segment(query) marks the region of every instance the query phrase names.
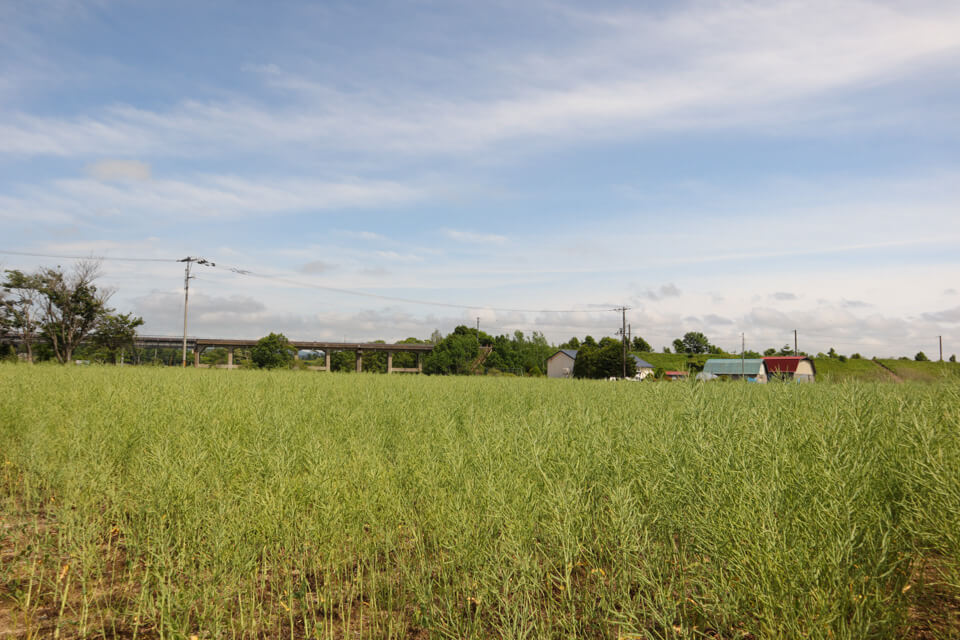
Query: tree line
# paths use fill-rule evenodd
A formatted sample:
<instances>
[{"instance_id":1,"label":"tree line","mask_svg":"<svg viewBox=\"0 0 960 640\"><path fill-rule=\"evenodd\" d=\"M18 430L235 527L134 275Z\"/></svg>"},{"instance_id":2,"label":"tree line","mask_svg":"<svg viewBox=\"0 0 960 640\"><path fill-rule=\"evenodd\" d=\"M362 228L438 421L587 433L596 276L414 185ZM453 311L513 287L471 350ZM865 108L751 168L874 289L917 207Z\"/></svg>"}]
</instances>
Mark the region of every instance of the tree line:
<instances>
[{"instance_id":1,"label":"tree line","mask_svg":"<svg viewBox=\"0 0 960 640\"><path fill-rule=\"evenodd\" d=\"M84 354L96 354L115 364L125 351L133 348L137 328L143 324L143 319L130 313L120 314L107 304L114 291L94 284L100 273L98 261L78 261L72 269L66 270L61 267L43 267L33 272L6 269L0 288L0 335L5 343L2 347L8 356L16 353L16 344L22 345L27 361L52 359L62 364L71 362L83 344Z\"/></svg>"}]
</instances>

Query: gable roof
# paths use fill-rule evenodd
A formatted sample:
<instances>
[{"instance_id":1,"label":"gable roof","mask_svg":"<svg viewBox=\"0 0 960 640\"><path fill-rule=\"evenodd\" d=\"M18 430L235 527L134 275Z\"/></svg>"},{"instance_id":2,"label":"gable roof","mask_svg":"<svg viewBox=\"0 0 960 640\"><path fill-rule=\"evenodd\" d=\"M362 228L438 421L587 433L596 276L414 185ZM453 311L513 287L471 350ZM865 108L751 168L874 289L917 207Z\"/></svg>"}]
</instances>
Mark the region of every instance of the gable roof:
<instances>
[{"instance_id":1,"label":"gable roof","mask_svg":"<svg viewBox=\"0 0 960 640\"><path fill-rule=\"evenodd\" d=\"M755 376L761 373L765 373L764 359L756 358L758 359L708 359L704 365L703 372L718 375L740 375L741 371L745 375Z\"/></svg>"},{"instance_id":2,"label":"gable roof","mask_svg":"<svg viewBox=\"0 0 960 640\"><path fill-rule=\"evenodd\" d=\"M575 360L577 356L578 350L564 349L560 349L552 355L548 359L552 358L561 353L562 353Z\"/></svg>"},{"instance_id":3,"label":"gable roof","mask_svg":"<svg viewBox=\"0 0 960 640\"><path fill-rule=\"evenodd\" d=\"M631 354L631 355L635 362L638 369L642 368L655 369L654 365L651 364L635 355Z\"/></svg>"},{"instance_id":4,"label":"gable roof","mask_svg":"<svg viewBox=\"0 0 960 640\"><path fill-rule=\"evenodd\" d=\"M801 356L773 356L763 358L769 372L778 372L795 373L798 367L800 362L805 360L810 362L810 366L815 370L814 363L809 357Z\"/></svg>"}]
</instances>

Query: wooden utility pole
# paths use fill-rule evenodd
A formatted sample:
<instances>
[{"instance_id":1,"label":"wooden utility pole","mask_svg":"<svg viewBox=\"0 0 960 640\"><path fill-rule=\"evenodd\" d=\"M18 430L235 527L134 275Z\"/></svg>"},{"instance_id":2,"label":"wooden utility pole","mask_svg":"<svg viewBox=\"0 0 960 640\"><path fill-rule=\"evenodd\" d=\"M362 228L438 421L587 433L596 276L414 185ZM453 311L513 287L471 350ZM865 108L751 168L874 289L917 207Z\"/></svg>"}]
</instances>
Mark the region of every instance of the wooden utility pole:
<instances>
[{"instance_id":1,"label":"wooden utility pole","mask_svg":"<svg viewBox=\"0 0 960 640\"><path fill-rule=\"evenodd\" d=\"M192 263L196 263L215 267L215 263L202 258L196 258L188 256L178 261L186 263L185 269L184 286L185 299L184 304L184 320L182 350L182 368L186 367L187 335L187 331L189 280L194 276L190 276Z\"/></svg>"},{"instance_id":2,"label":"wooden utility pole","mask_svg":"<svg viewBox=\"0 0 960 640\"><path fill-rule=\"evenodd\" d=\"M629 307L623 306L612 310L622 312L622 326L619 332L622 337L622 376L625 380L626 376L627 340L626 311L630 309Z\"/></svg>"},{"instance_id":3,"label":"wooden utility pole","mask_svg":"<svg viewBox=\"0 0 960 640\"><path fill-rule=\"evenodd\" d=\"M939 361L942 362L943 360L943 352L942 339L942 335L938 336L939 340Z\"/></svg>"},{"instance_id":4,"label":"wooden utility pole","mask_svg":"<svg viewBox=\"0 0 960 640\"><path fill-rule=\"evenodd\" d=\"M747 348L747 339L745 335L741 333L740 336L740 379L743 380L743 375L745 367L743 360L746 356L744 354Z\"/></svg>"},{"instance_id":5,"label":"wooden utility pole","mask_svg":"<svg viewBox=\"0 0 960 640\"><path fill-rule=\"evenodd\" d=\"M795 328L794 332L794 336L795 346L794 355L796 356L800 355L798 353L798 344L797 331Z\"/></svg>"}]
</instances>

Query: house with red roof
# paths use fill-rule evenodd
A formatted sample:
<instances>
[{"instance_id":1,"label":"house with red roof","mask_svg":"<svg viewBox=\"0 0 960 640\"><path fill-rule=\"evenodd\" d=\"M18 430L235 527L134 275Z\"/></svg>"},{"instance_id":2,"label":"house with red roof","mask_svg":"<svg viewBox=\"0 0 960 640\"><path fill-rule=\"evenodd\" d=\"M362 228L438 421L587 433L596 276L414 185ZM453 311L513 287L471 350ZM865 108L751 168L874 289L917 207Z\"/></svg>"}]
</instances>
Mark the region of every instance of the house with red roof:
<instances>
[{"instance_id":1,"label":"house with red roof","mask_svg":"<svg viewBox=\"0 0 960 640\"><path fill-rule=\"evenodd\" d=\"M815 367L813 361L809 357L803 356L772 356L763 358L769 377L773 379L781 379L792 380L798 382L813 382L815 379Z\"/></svg>"}]
</instances>

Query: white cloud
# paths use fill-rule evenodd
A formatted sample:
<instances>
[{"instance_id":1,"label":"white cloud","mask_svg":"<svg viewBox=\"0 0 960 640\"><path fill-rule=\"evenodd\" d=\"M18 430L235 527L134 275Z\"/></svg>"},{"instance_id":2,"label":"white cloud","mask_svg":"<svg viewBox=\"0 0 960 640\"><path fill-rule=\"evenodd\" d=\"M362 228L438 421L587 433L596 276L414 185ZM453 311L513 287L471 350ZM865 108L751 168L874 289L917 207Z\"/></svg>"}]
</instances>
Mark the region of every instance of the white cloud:
<instances>
[{"instance_id":1,"label":"white cloud","mask_svg":"<svg viewBox=\"0 0 960 640\"><path fill-rule=\"evenodd\" d=\"M142 218L168 219L172 216L189 216L193 218L230 218L265 216L281 213L398 205L420 200L429 193L426 187L393 181L377 181L354 179L333 182L298 178L245 178L234 175L201 175L188 179L156 178L144 181L106 182L93 179L62 179L46 184L24 188L16 197L0 197L0 218L38 215L52 221L63 221L94 216L135 216Z\"/></svg>"},{"instance_id":2,"label":"white cloud","mask_svg":"<svg viewBox=\"0 0 960 640\"><path fill-rule=\"evenodd\" d=\"M147 180L151 177L151 169L149 164L134 160L102 160L97 162L89 164L86 168L89 175L98 180L104 181Z\"/></svg>"},{"instance_id":3,"label":"white cloud","mask_svg":"<svg viewBox=\"0 0 960 640\"><path fill-rule=\"evenodd\" d=\"M477 244L490 244L501 245L507 242L507 238L503 235L446 229L444 235L453 240L461 242Z\"/></svg>"},{"instance_id":4,"label":"white cloud","mask_svg":"<svg viewBox=\"0 0 960 640\"><path fill-rule=\"evenodd\" d=\"M404 85L354 92L338 90L336 79L299 76L268 64L257 68L269 82L303 94L304 99L278 109L239 98L217 102L189 100L162 112L121 104L74 118L13 115L0 127L0 153L70 155L196 154L202 148L265 150L322 144L329 149L361 149L410 153L463 152L533 137L551 141L610 138L680 129L750 126L779 130L785 123L795 125L840 121L847 127L876 120L874 103L859 108L841 92L886 84L955 62L960 42L960 9L953 3L936 3L931 11L863 1L839 3L819 0L808 2L705 4L660 15L629 12L575 16L573 44L522 53L511 51L509 61L488 50L477 57L475 83L487 89L480 95L433 95ZM883 125L903 124L895 119Z\"/></svg>"},{"instance_id":5,"label":"white cloud","mask_svg":"<svg viewBox=\"0 0 960 640\"><path fill-rule=\"evenodd\" d=\"M774 292L771 296L774 300L781 301L790 301L797 300L796 294L789 292Z\"/></svg>"},{"instance_id":6,"label":"white cloud","mask_svg":"<svg viewBox=\"0 0 960 640\"><path fill-rule=\"evenodd\" d=\"M316 260L302 265L299 270L305 274L319 274L328 272L335 269L335 265L329 263L324 261Z\"/></svg>"}]
</instances>

